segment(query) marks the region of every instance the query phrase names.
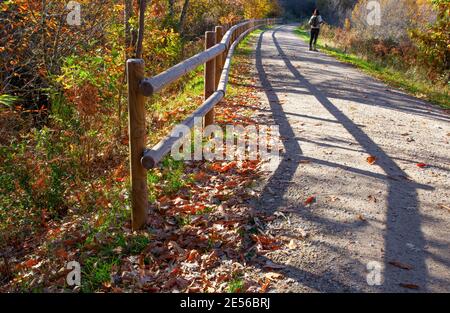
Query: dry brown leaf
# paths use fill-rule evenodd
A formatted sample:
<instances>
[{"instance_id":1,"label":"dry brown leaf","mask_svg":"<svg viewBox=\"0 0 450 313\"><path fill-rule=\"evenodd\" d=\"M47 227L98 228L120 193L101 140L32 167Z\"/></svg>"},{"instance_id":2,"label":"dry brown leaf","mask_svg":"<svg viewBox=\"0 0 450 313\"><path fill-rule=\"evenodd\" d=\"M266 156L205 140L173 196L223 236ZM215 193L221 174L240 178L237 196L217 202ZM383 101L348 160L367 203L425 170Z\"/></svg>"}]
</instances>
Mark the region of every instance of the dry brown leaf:
<instances>
[{"instance_id":1,"label":"dry brown leaf","mask_svg":"<svg viewBox=\"0 0 450 313\"><path fill-rule=\"evenodd\" d=\"M400 283L399 285L404 288L416 290L420 289L420 287L418 285L409 283Z\"/></svg>"},{"instance_id":2,"label":"dry brown leaf","mask_svg":"<svg viewBox=\"0 0 450 313\"><path fill-rule=\"evenodd\" d=\"M361 214L359 214L358 217L359 220L365 222L367 221L365 217Z\"/></svg>"},{"instance_id":3,"label":"dry brown leaf","mask_svg":"<svg viewBox=\"0 0 450 313\"><path fill-rule=\"evenodd\" d=\"M292 250L296 249L298 247L295 241L296 240L291 240L288 245L288 248Z\"/></svg>"},{"instance_id":4,"label":"dry brown leaf","mask_svg":"<svg viewBox=\"0 0 450 313\"><path fill-rule=\"evenodd\" d=\"M65 248L60 248L62 249L59 249L55 252L58 257L62 259L67 259L68 257L68 253L63 249Z\"/></svg>"},{"instance_id":5,"label":"dry brown leaf","mask_svg":"<svg viewBox=\"0 0 450 313\"><path fill-rule=\"evenodd\" d=\"M407 270L411 270L413 267L410 265L406 264L396 261L390 261L389 264L393 266L397 267L401 269Z\"/></svg>"},{"instance_id":6,"label":"dry brown leaf","mask_svg":"<svg viewBox=\"0 0 450 313\"><path fill-rule=\"evenodd\" d=\"M276 264L269 260L267 260L265 266L264 264L264 268L269 269L282 269L286 268L286 266L281 264Z\"/></svg>"},{"instance_id":7,"label":"dry brown leaf","mask_svg":"<svg viewBox=\"0 0 450 313\"><path fill-rule=\"evenodd\" d=\"M331 196L330 199L331 202L335 202L340 200L341 199L336 196Z\"/></svg>"},{"instance_id":8,"label":"dry brown leaf","mask_svg":"<svg viewBox=\"0 0 450 313\"><path fill-rule=\"evenodd\" d=\"M283 275L279 273L273 272L269 272L265 274L265 278L271 280L271 281L283 278Z\"/></svg>"}]
</instances>

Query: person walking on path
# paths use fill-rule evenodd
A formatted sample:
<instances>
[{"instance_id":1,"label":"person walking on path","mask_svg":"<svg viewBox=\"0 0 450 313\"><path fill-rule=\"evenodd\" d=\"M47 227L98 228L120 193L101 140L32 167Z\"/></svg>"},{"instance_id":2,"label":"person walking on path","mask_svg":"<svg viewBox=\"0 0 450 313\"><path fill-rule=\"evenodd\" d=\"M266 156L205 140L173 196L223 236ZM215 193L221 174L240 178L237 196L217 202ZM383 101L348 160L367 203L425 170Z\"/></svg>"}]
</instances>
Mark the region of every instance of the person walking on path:
<instances>
[{"instance_id":1,"label":"person walking on path","mask_svg":"<svg viewBox=\"0 0 450 313\"><path fill-rule=\"evenodd\" d=\"M315 9L315 10L309 21L309 24L311 28L311 33L309 49L310 51L315 50L313 51L318 51L316 47L317 46L317 42L320 31L320 27L324 22L320 14L318 9ZM314 47L313 49L313 45L314 43Z\"/></svg>"}]
</instances>

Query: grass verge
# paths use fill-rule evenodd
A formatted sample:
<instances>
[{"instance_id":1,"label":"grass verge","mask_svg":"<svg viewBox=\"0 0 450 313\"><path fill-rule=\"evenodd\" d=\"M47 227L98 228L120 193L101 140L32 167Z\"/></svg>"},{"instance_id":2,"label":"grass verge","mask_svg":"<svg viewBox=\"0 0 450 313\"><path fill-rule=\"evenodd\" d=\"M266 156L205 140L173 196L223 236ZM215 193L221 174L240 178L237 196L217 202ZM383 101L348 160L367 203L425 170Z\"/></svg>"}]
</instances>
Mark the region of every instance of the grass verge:
<instances>
[{"instance_id":1,"label":"grass verge","mask_svg":"<svg viewBox=\"0 0 450 313\"><path fill-rule=\"evenodd\" d=\"M438 105L445 109L450 109L450 96L447 89L437 89L433 84L413 80L402 72L382 65L372 61L364 59L354 54L344 52L343 50L331 46L333 43L322 40L322 43L318 43L318 47L327 54L334 57L340 61L353 65L360 69L366 73L375 77L385 82L389 85L403 90L418 98L426 100ZM294 32L303 40L309 43L309 32L302 28L298 28Z\"/></svg>"}]
</instances>

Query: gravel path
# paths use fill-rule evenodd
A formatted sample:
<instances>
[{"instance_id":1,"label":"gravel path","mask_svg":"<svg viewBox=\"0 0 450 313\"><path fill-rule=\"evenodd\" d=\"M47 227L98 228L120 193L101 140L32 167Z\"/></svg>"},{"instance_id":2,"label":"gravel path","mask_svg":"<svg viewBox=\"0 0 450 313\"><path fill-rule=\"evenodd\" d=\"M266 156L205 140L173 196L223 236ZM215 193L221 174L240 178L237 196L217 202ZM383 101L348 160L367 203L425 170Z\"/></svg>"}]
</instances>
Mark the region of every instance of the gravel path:
<instances>
[{"instance_id":1,"label":"gravel path","mask_svg":"<svg viewBox=\"0 0 450 313\"><path fill-rule=\"evenodd\" d=\"M288 278L277 282L275 292L450 292L450 119L448 113L400 91L393 89L350 66L339 62L323 53L309 52L306 44L293 33L295 26L289 25L266 31L256 39L255 72L263 89L258 115L262 121L271 121L279 125L285 151L280 164L257 189L261 195L253 204L258 208L278 217L266 227L268 232L278 237L291 239L290 247L270 253L267 258L283 267L282 273ZM312 196L316 197L316 203L305 206L305 200ZM377 157L377 164L371 165L366 161L369 156ZM368 280L376 284L378 272L382 284L370 286ZM417 163L430 164L426 169L418 168Z\"/></svg>"}]
</instances>

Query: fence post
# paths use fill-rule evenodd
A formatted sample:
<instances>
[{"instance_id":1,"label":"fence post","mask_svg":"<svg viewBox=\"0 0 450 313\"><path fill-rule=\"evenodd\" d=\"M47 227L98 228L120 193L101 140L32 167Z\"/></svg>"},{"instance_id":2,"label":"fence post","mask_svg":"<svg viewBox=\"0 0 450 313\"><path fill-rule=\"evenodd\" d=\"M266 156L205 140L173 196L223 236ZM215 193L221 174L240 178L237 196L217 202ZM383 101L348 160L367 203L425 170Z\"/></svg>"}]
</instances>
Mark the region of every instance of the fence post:
<instances>
[{"instance_id":1,"label":"fence post","mask_svg":"<svg viewBox=\"0 0 450 313\"><path fill-rule=\"evenodd\" d=\"M220 81L221 75L223 70L224 62L223 60L224 54L223 52L216 57L215 70L215 81L216 91ZM216 43L220 43L223 37L224 33L224 28L221 26L216 26L215 30L216 36Z\"/></svg>"},{"instance_id":2,"label":"fence post","mask_svg":"<svg viewBox=\"0 0 450 313\"><path fill-rule=\"evenodd\" d=\"M215 81L216 81L215 72L216 65L215 64L216 59L215 58L205 63L204 78L204 100L208 99L216 90L216 86ZM205 34L205 50L215 45L216 43L216 33L213 31L207 31ZM205 116L205 122L204 120L205 127L214 124L214 107Z\"/></svg>"},{"instance_id":3,"label":"fence post","mask_svg":"<svg viewBox=\"0 0 450 313\"><path fill-rule=\"evenodd\" d=\"M144 77L144 61L141 59L129 59L127 63L128 97L129 129L129 153L131 180L132 221L132 226L133 230L140 230L146 223L148 212L148 200L147 177L147 172L141 164L141 159L144 153L146 136L145 109L145 97L139 92L139 83Z\"/></svg>"}]
</instances>

